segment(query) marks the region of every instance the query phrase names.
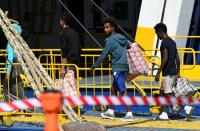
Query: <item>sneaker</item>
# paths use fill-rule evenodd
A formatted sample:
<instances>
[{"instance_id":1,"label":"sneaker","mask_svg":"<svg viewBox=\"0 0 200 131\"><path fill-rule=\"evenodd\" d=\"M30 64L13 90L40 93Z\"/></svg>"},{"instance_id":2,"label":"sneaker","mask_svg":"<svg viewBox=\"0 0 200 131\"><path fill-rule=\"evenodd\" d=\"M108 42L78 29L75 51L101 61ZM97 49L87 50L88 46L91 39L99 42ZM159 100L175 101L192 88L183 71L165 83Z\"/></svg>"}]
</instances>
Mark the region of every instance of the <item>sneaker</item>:
<instances>
[{"instance_id":1,"label":"sneaker","mask_svg":"<svg viewBox=\"0 0 200 131\"><path fill-rule=\"evenodd\" d=\"M168 116L166 112L162 112L159 116L153 119L154 120L161 120L168 121L169 120Z\"/></svg>"},{"instance_id":2,"label":"sneaker","mask_svg":"<svg viewBox=\"0 0 200 131\"><path fill-rule=\"evenodd\" d=\"M177 103L175 106L174 104L172 108L174 109L172 109L175 114L178 114L180 111L181 109L181 105L180 107Z\"/></svg>"},{"instance_id":3,"label":"sneaker","mask_svg":"<svg viewBox=\"0 0 200 131\"><path fill-rule=\"evenodd\" d=\"M107 112L101 113L101 117L104 118L110 119L114 119L115 117L114 113L112 114L108 111L110 110L105 111Z\"/></svg>"},{"instance_id":4,"label":"sneaker","mask_svg":"<svg viewBox=\"0 0 200 131\"><path fill-rule=\"evenodd\" d=\"M180 105L176 104L172 106L170 106L170 112L169 112L171 116L172 114L173 118L175 116L179 116L179 113L182 108Z\"/></svg>"},{"instance_id":5,"label":"sneaker","mask_svg":"<svg viewBox=\"0 0 200 131\"><path fill-rule=\"evenodd\" d=\"M194 112L194 107L190 106L185 106L184 109L186 113L186 121L190 121L192 114L193 110Z\"/></svg>"},{"instance_id":6,"label":"sneaker","mask_svg":"<svg viewBox=\"0 0 200 131\"><path fill-rule=\"evenodd\" d=\"M132 113L130 114L126 113L126 114L122 119L121 117L121 121L128 122L132 122L133 121L133 117Z\"/></svg>"}]
</instances>

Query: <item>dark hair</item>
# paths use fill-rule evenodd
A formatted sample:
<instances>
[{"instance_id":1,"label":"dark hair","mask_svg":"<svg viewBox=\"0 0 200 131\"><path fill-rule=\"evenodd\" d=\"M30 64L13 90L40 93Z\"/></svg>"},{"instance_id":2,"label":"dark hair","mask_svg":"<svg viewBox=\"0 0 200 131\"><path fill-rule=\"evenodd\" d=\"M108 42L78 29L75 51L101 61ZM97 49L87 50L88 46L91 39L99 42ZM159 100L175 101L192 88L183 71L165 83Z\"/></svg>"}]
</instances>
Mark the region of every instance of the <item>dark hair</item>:
<instances>
[{"instance_id":1,"label":"dark hair","mask_svg":"<svg viewBox=\"0 0 200 131\"><path fill-rule=\"evenodd\" d=\"M113 27L114 27L115 32L117 29L117 25L114 19L110 18L106 18L104 21L104 24L108 23Z\"/></svg>"},{"instance_id":2,"label":"dark hair","mask_svg":"<svg viewBox=\"0 0 200 131\"><path fill-rule=\"evenodd\" d=\"M165 24L163 23L159 23L155 25L157 26L154 27L155 30L160 32L167 33L167 28Z\"/></svg>"},{"instance_id":3,"label":"dark hair","mask_svg":"<svg viewBox=\"0 0 200 131\"><path fill-rule=\"evenodd\" d=\"M72 19L70 15L65 13L61 15L60 19L64 21L66 25L71 25L72 21Z\"/></svg>"}]
</instances>

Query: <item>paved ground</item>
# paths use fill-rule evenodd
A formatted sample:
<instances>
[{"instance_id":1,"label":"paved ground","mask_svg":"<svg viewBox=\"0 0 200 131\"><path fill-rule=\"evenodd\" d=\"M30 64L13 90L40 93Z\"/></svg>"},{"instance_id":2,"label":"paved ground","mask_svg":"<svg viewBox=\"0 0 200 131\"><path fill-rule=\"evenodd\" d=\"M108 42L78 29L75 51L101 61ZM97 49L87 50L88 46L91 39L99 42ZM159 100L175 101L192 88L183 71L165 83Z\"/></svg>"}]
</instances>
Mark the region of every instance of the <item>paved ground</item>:
<instances>
[{"instance_id":1,"label":"paved ground","mask_svg":"<svg viewBox=\"0 0 200 131\"><path fill-rule=\"evenodd\" d=\"M165 128L167 129L159 128L145 128L139 127L141 128L137 127L133 128L121 127L118 127L114 128L106 129L109 131L198 131L196 130L179 129L173 129Z\"/></svg>"},{"instance_id":2,"label":"paved ground","mask_svg":"<svg viewBox=\"0 0 200 131\"><path fill-rule=\"evenodd\" d=\"M151 131L176 131L195 130L200 130L200 116L193 116L190 122L185 121L185 116L183 115L171 115L170 118L172 120L168 121L154 121L153 118L157 116L157 114L149 115L144 116L140 115L135 116L135 118L133 122L122 122L119 117L121 117L120 114L117 114L117 118L115 120L103 119L99 117L100 113L101 112L91 112L91 111L84 114L88 115L84 117L86 117L88 121L94 121L102 124L107 127L108 131L130 131L134 130Z\"/></svg>"},{"instance_id":3,"label":"paved ground","mask_svg":"<svg viewBox=\"0 0 200 131\"><path fill-rule=\"evenodd\" d=\"M139 115L135 117L133 122L124 122L120 121L119 114L115 120L103 119L100 117L99 116L100 112L90 112L92 111L85 113L86 114L82 116L89 122L90 121L99 123L103 125L107 128L108 131L195 131L200 130L200 116L193 116L191 122L188 122L184 121L184 116L180 116L176 117L176 119L171 116L170 118L174 119L173 120L167 121L153 121L152 118L153 118L157 115L141 116ZM28 123L14 122L12 127L8 127L2 126L1 125L0 130L9 131L42 131L43 129L43 123Z\"/></svg>"}]
</instances>

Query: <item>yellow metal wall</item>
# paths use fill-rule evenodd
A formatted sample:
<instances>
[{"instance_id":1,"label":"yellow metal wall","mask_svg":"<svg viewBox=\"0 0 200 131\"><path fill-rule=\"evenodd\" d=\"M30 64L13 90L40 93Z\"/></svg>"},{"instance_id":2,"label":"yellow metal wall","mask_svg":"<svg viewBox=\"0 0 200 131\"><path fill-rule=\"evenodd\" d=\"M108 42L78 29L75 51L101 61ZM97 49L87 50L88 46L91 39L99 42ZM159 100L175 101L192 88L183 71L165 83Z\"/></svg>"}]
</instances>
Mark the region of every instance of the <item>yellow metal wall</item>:
<instances>
[{"instance_id":1,"label":"yellow metal wall","mask_svg":"<svg viewBox=\"0 0 200 131\"><path fill-rule=\"evenodd\" d=\"M142 47L146 50L152 50L153 48L154 39L155 35L155 32L153 28L150 28L146 27L138 26L136 33L136 39L135 37L136 43L137 41L140 45Z\"/></svg>"}]
</instances>

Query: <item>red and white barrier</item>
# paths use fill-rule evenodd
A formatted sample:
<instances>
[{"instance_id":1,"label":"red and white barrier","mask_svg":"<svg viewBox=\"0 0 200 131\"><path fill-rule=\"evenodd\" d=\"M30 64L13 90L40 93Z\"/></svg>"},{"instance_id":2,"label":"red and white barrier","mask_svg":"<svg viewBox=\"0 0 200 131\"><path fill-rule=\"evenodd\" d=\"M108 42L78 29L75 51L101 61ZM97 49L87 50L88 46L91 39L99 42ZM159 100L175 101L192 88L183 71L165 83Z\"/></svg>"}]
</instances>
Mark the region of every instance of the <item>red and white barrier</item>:
<instances>
[{"instance_id":1,"label":"red and white barrier","mask_svg":"<svg viewBox=\"0 0 200 131\"><path fill-rule=\"evenodd\" d=\"M0 111L3 112L7 111L20 110L32 108L39 107L41 107L41 101L39 99L35 98L31 98L29 99L17 100L9 102L1 103L0 104Z\"/></svg>"},{"instance_id":2,"label":"red and white barrier","mask_svg":"<svg viewBox=\"0 0 200 131\"><path fill-rule=\"evenodd\" d=\"M67 105L151 105L149 104L156 105L165 105L184 104L186 105L191 104L200 104L200 100L199 99L185 98L165 97L133 97L125 96L121 97L109 96L79 96L81 97L75 96L71 96L69 97L65 97L64 100L64 104ZM21 110L30 108L41 107L41 103L40 99L34 98L29 98L31 99L18 100L5 103L0 103L0 110L1 112L17 110Z\"/></svg>"},{"instance_id":3,"label":"red and white barrier","mask_svg":"<svg viewBox=\"0 0 200 131\"><path fill-rule=\"evenodd\" d=\"M199 99L185 98L167 97L133 97L125 96L121 97L109 96L82 96L78 97L74 96L72 97L65 97L64 100L64 104L67 105L151 105L149 104L158 105L162 105L167 104L171 105L176 104L191 104L191 103L195 104L199 104L200 102L200 100Z\"/></svg>"}]
</instances>

